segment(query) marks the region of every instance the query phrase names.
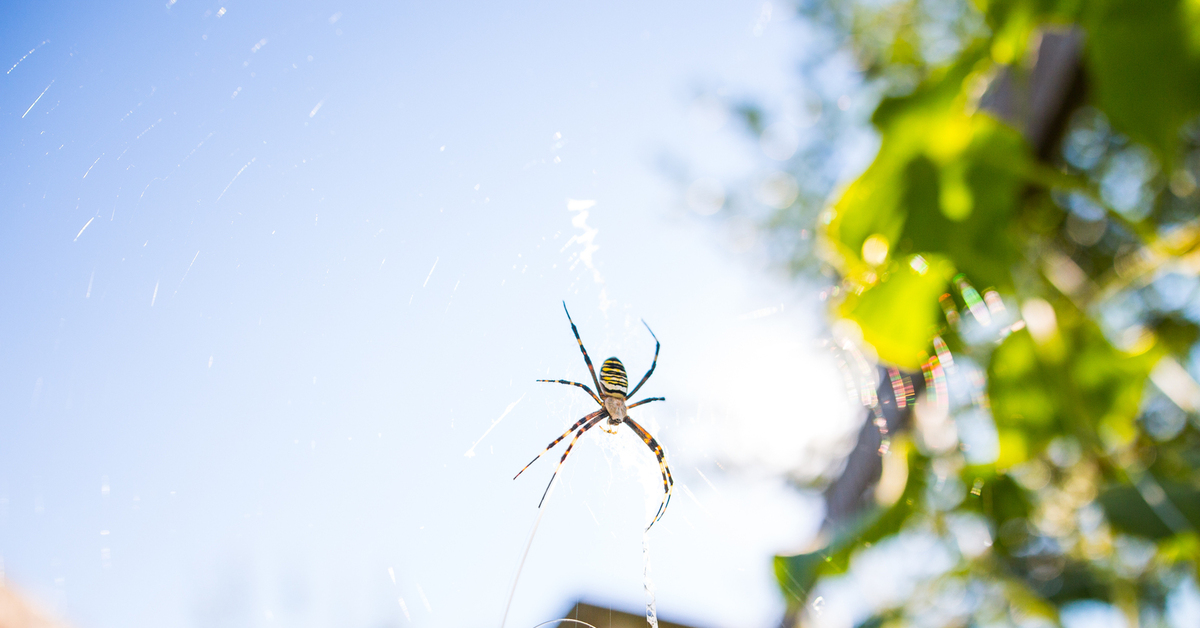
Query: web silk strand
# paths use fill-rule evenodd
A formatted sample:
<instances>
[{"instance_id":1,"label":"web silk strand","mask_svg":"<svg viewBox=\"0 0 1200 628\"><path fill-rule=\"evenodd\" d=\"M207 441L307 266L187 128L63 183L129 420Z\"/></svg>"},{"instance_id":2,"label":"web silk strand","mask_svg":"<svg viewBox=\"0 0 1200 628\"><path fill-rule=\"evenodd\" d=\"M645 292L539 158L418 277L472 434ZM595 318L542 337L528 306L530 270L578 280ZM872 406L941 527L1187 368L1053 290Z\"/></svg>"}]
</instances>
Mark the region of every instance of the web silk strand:
<instances>
[{"instance_id":1,"label":"web silk strand","mask_svg":"<svg viewBox=\"0 0 1200 628\"><path fill-rule=\"evenodd\" d=\"M507 603L500 627L504 628L512 604L522 571L541 521L553 491L559 479L557 475L552 481L544 498L542 503L539 507L539 512L532 529L517 570Z\"/></svg>"}]
</instances>

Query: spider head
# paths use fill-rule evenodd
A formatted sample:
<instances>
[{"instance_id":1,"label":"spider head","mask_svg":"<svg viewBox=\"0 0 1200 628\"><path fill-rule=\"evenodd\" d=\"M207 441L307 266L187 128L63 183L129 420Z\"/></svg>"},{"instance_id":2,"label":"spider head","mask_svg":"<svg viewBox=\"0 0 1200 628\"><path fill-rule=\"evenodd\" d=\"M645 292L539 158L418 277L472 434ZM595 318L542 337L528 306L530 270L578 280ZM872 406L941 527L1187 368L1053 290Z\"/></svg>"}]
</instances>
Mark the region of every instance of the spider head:
<instances>
[{"instance_id":1,"label":"spider head","mask_svg":"<svg viewBox=\"0 0 1200 628\"><path fill-rule=\"evenodd\" d=\"M628 380L625 368L619 359L615 357L609 357L603 364L601 368L600 381L602 393L609 395L619 395L623 397L626 395L628 388Z\"/></svg>"}]
</instances>

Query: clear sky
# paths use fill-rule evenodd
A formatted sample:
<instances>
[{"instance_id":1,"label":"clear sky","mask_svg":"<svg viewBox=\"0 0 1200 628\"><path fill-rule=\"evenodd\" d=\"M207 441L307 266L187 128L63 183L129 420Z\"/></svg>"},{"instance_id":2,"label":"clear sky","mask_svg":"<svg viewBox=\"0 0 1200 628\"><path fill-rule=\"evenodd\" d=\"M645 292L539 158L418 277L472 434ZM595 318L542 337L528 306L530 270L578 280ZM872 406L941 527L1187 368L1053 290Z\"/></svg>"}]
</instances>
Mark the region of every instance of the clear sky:
<instances>
[{"instance_id":1,"label":"clear sky","mask_svg":"<svg viewBox=\"0 0 1200 628\"><path fill-rule=\"evenodd\" d=\"M663 156L687 165L689 176L740 182L766 173L758 146L695 99L704 92L786 98L803 29L779 6L755 2L468 3L158 1L125 3L25 3L5 6L0 29L0 441L0 568L7 580L79 628L207 626L498 626L557 451L513 482L514 473L593 404L579 389L533 382L540 377L588 378L561 307L565 298L595 360L617 354L637 379L655 350L642 318L663 343L658 369L642 393L668 398L634 413L667 449L677 483L670 509L648 536L659 616L706 626L771 626L783 611L768 559L803 546L821 519L820 502L787 486L780 473L822 458L851 432L841 376L817 347L820 307L809 291L768 274L749 256L733 251L719 224L689 211L681 184L664 174ZM625 428L615 437L594 429L578 443L546 508L513 602L508 626L526 626L558 616L577 598L636 611L644 605L642 530L662 495L654 456Z\"/></svg>"}]
</instances>

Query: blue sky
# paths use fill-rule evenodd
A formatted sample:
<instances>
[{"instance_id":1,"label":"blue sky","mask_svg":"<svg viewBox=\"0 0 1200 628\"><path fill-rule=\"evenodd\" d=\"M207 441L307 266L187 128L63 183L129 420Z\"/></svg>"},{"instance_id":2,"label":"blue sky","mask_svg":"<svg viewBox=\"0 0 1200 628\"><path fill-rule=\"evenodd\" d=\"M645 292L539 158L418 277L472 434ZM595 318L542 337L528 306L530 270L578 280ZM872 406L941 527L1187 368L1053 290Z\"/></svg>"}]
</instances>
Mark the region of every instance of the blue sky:
<instances>
[{"instance_id":1,"label":"blue sky","mask_svg":"<svg viewBox=\"0 0 1200 628\"><path fill-rule=\"evenodd\" d=\"M32 3L9 7L0 26L0 257L0 325L0 554L5 578L75 626L470 626L498 624L556 452L513 483L513 474L592 403L575 388L533 383L538 377L588 378L559 304L565 299L595 360L618 354L636 378L647 368L655 345L639 321L648 321L663 344L659 367L643 393L669 398L635 415L667 448L678 484L671 508L649 537L659 616L707 626L773 625L782 610L768 558L806 543L820 517L819 501L787 487L779 475L817 448L850 435L840 377L814 344L821 327L816 299L731 250L720 228L689 211L680 185L659 166L663 154L682 159L694 176L734 182L762 175L764 158L735 124L697 116L697 94L717 92L783 99L790 93L801 30L781 6L757 3L228 3L181 0L120 5ZM578 598L635 610L643 605L641 530L658 501L657 464L631 432L611 436L595 430L580 440L547 507L513 602L510 627L550 620Z\"/></svg>"}]
</instances>

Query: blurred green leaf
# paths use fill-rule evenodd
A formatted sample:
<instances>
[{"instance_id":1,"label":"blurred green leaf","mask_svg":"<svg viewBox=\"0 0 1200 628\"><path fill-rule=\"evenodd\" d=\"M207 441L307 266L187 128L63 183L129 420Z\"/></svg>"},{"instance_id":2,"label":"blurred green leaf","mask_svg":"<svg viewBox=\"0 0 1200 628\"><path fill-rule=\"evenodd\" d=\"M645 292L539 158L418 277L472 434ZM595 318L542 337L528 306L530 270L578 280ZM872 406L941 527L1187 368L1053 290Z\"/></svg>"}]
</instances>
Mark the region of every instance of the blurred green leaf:
<instances>
[{"instance_id":1,"label":"blurred green leaf","mask_svg":"<svg viewBox=\"0 0 1200 628\"><path fill-rule=\"evenodd\" d=\"M999 64L1008 64L1020 61L1028 48L1028 40L1038 26L1044 23L1063 23L1071 21L1077 16L1082 0L977 0L993 33L991 52L993 59Z\"/></svg>"},{"instance_id":2,"label":"blurred green leaf","mask_svg":"<svg viewBox=\"0 0 1200 628\"><path fill-rule=\"evenodd\" d=\"M1088 563L1079 560L1067 559L1062 571L1057 577L1059 587L1057 591L1048 596L1055 604L1060 606L1070 601L1088 599L1109 601L1112 596L1112 588L1110 583L1103 580L1098 576Z\"/></svg>"},{"instance_id":3,"label":"blurred green leaf","mask_svg":"<svg viewBox=\"0 0 1200 628\"><path fill-rule=\"evenodd\" d=\"M1029 331L1021 330L1010 335L992 354L988 377L989 396L992 403L993 418L1000 433L1001 449L997 467L1004 469L1024 461L1027 457L1030 449L1038 449L1055 435L1065 430L1064 417L1065 391L1056 383L1061 374L1053 363L1048 367ZM1032 440L1033 447L1026 446Z\"/></svg>"},{"instance_id":4,"label":"blurred green leaf","mask_svg":"<svg viewBox=\"0 0 1200 628\"><path fill-rule=\"evenodd\" d=\"M1079 396L1071 401L1079 403L1077 409L1077 420L1094 422L1103 440L1109 443L1131 441L1136 434L1136 420L1149 374L1162 354L1160 347L1146 348L1141 354L1131 355L1117 349L1111 345L1097 326L1089 320L1084 320L1074 328L1068 385Z\"/></svg>"},{"instance_id":5,"label":"blurred green leaf","mask_svg":"<svg viewBox=\"0 0 1200 628\"><path fill-rule=\"evenodd\" d=\"M736 114L742 119L752 133L757 136L761 134L764 128L763 119L763 113L759 107L751 104L743 104L735 109Z\"/></svg>"},{"instance_id":6,"label":"blurred green leaf","mask_svg":"<svg viewBox=\"0 0 1200 628\"><path fill-rule=\"evenodd\" d=\"M1200 325L1137 294L1137 264L1195 269L1186 259L1195 245L1159 246L1195 226L1200 137L1200 104L1200 0L975 0L962 12L931 10L925 3L825 2L832 15L839 16L864 75L887 94L871 118L881 140L874 162L820 215L823 227L818 249L835 268L842 296L835 313L856 323L883 363L915 370L927 359L934 333L947 341L956 363L986 365L986 395L975 389L972 408L960 412L953 382L951 411L965 446L991 442L989 413L999 442L999 459L960 471L970 494L952 510L977 512L987 519L995 542L981 559L961 561L955 573L1007 582L1009 610L1035 608L1047 619L1071 599L1104 599L1121 607L1162 609L1164 568L1200 558L1200 429L1160 395L1147 410L1145 434L1138 423L1152 368L1167 353L1190 367L1200 341ZM820 551L775 559L776 576L794 610L821 577L847 571L855 552L917 520L940 520L934 505L921 498L925 460L910 459L905 498L840 532ZM1074 542L1096 481L1111 483L1097 499L1114 530L1158 541L1157 555L1136 583L1110 555L1103 530L1084 551ZM978 109L986 92L1026 114L1045 116L1055 150L1037 160L1019 132ZM995 287L1010 310L992 309L1003 330L981 325L958 326L964 299L978 304L978 295L947 286L959 272L981 292ZM1042 56L1038 37L1060 24L1083 30L1083 83L1067 55ZM954 28L956 53L938 68L929 33ZM920 610L882 609L867 624L919 623ZM939 450L932 466L946 469L963 460L952 450ZM1044 80L1057 81L1062 105L1047 102ZM1141 223L1114 212L1136 201ZM1142 145L1155 155L1161 169L1144 161ZM948 517L946 534L959 534L958 519ZM1184 375L1176 392L1195 387ZM936 302L948 292L944 314Z\"/></svg>"},{"instance_id":7,"label":"blurred green leaf","mask_svg":"<svg viewBox=\"0 0 1200 628\"><path fill-rule=\"evenodd\" d=\"M1175 160L1180 128L1200 114L1200 64L1200 11L1192 0L1094 0L1084 12L1087 32L1087 61L1090 78L1094 85L1095 100L1116 128L1152 148L1163 163L1170 164Z\"/></svg>"},{"instance_id":8,"label":"blurred green leaf","mask_svg":"<svg viewBox=\"0 0 1200 628\"><path fill-rule=\"evenodd\" d=\"M968 115L963 93L963 85L983 56L978 50L937 75L909 96L887 99L880 103L872 120L882 135L881 147L875 160L862 176L850 185L835 206L828 233L832 240L841 245L844 261L852 272L867 238L877 234L893 246L899 241L912 203L924 203L926 212L941 212L941 198L936 182L941 176L917 169L916 174L927 176L909 185L910 164L917 159L927 159L931 170L952 165L971 143L978 129L999 124L984 115ZM962 213L961 208L952 208L951 213Z\"/></svg>"},{"instance_id":9,"label":"blurred green leaf","mask_svg":"<svg viewBox=\"0 0 1200 628\"><path fill-rule=\"evenodd\" d=\"M863 338L872 345L883 360L910 370L917 370L926 358L933 337L937 332L942 315L936 299L945 291L949 266L936 260L925 273L916 272L909 264L897 264L894 270L860 295L849 295L841 305L841 315L857 322L863 333Z\"/></svg>"},{"instance_id":10,"label":"blurred green leaf","mask_svg":"<svg viewBox=\"0 0 1200 628\"><path fill-rule=\"evenodd\" d=\"M993 530L1000 530L1011 521L1025 521L1030 515L1033 507L1029 494L1019 484L1006 474L996 474L985 478L980 476L978 480L981 484L978 495L974 495L964 503L964 509L978 512L990 520ZM994 547L1003 553L1010 553L1018 548L1008 547L1005 537L995 539Z\"/></svg>"},{"instance_id":11,"label":"blurred green leaf","mask_svg":"<svg viewBox=\"0 0 1200 628\"><path fill-rule=\"evenodd\" d=\"M895 612L874 615L855 626L855 628L882 628L890 622L896 619L899 614Z\"/></svg>"},{"instance_id":12,"label":"blurred green leaf","mask_svg":"<svg viewBox=\"0 0 1200 628\"><path fill-rule=\"evenodd\" d=\"M980 287L1011 288L1011 270L1020 253L1011 227L1030 162L1029 149L1018 132L986 114L973 110L964 94L992 66L982 47L964 54L957 63L934 76L908 96L883 100L872 119L882 135L881 147L873 164L848 188L834 207L827 232L846 277L864 287L861 296L848 298L840 312L860 324L864 337L884 360L911 370L920 367L941 319L934 302L944 291L944 280L960 271ZM865 248L881 249L893 260L917 255L937 261L937 273L919 275L897 263L881 266Z\"/></svg>"},{"instance_id":13,"label":"blurred green leaf","mask_svg":"<svg viewBox=\"0 0 1200 628\"><path fill-rule=\"evenodd\" d=\"M1082 319L1039 345L1026 329L1012 334L993 352L989 369L988 384L994 419L1001 436L1000 469L1013 465L1042 450L1051 439L1060 434L1071 433L1088 443L1131 441L1135 433L1135 424L1147 376L1161 354L1159 350L1148 350L1139 355L1129 355L1114 348L1091 321Z\"/></svg>"},{"instance_id":14,"label":"blurred green leaf","mask_svg":"<svg viewBox=\"0 0 1200 628\"><path fill-rule=\"evenodd\" d=\"M1173 313L1151 321L1150 327L1162 344L1164 349L1178 358L1186 358L1192 347L1200 337L1200 326L1193 322Z\"/></svg>"},{"instance_id":15,"label":"blurred green leaf","mask_svg":"<svg viewBox=\"0 0 1200 628\"><path fill-rule=\"evenodd\" d=\"M1187 484L1166 480L1161 480L1142 491L1132 485L1120 485L1112 486L1103 491L1098 499L1110 524L1119 531L1155 540L1164 539L1178 532L1190 532L1194 534L1200 526L1200 490ZM1143 492L1149 495L1154 504L1148 502ZM1177 529L1185 524L1191 529Z\"/></svg>"},{"instance_id":16,"label":"blurred green leaf","mask_svg":"<svg viewBox=\"0 0 1200 628\"><path fill-rule=\"evenodd\" d=\"M1192 561L1199 577L1200 575L1200 533L1192 531L1178 534L1163 540L1159 543L1160 559L1166 564L1171 565L1184 561Z\"/></svg>"},{"instance_id":17,"label":"blurred green leaf","mask_svg":"<svg viewBox=\"0 0 1200 628\"><path fill-rule=\"evenodd\" d=\"M932 160L922 156L913 159L906 168L907 187L903 197L907 215L896 250L897 254L936 253L952 261L957 270L967 275L971 282L982 287L1011 288L1011 269L1020 254L1011 226L1020 191L1025 184L1012 166L1025 162L1028 148L1016 130L980 115L980 121L974 125L971 142L952 162L938 168Z\"/></svg>"}]
</instances>

